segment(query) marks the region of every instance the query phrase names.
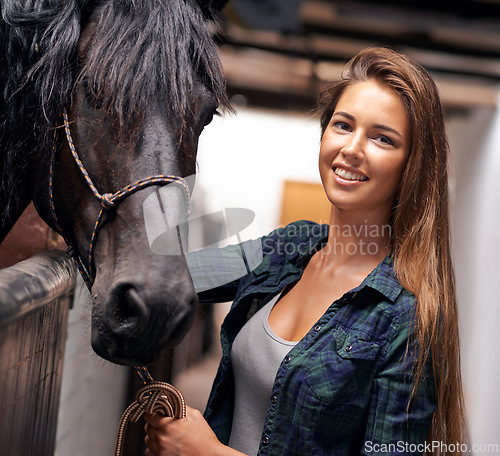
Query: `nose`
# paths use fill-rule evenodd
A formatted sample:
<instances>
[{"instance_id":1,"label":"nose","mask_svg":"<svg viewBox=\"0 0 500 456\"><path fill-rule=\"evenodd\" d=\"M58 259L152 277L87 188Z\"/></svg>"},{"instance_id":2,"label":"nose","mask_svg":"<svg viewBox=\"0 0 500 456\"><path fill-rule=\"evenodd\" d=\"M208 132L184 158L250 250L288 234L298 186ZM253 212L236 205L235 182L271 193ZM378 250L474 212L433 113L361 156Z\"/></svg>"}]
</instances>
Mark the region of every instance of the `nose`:
<instances>
[{"instance_id":1,"label":"nose","mask_svg":"<svg viewBox=\"0 0 500 456\"><path fill-rule=\"evenodd\" d=\"M365 144L365 140L363 136L362 132L355 131L352 135L347 136L346 142L340 151L343 156L356 160L360 160L363 156L363 152Z\"/></svg>"},{"instance_id":2,"label":"nose","mask_svg":"<svg viewBox=\"0 0 500 456\"><path fill-rule=\"evenodd\" d=\"M107 319L110 330L117 336L125 336L129 337L141 333L149 323L150 315L149 309L137 288L133 284L124 283L115 285L110 292L109 303L106 307Z\"/></svg>"}]
</instances>

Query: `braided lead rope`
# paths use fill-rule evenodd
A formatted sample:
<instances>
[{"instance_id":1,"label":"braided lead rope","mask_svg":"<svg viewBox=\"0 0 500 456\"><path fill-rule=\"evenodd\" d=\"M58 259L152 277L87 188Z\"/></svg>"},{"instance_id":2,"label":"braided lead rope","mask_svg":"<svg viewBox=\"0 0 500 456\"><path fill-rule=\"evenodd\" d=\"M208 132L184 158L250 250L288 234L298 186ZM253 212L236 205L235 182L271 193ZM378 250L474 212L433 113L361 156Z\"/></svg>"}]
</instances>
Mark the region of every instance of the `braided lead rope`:
<instances>
[{"instance_id":1,"label":"braided lead rope","mask_svg":"<svg viewBox=\"0 0 500 456\"><path fill-rule=\"evenodd\" d=\"M152 414L153 413L159 413L165 416L181 419L186 417L186 404L183 396L176 388L169 384L164 382L153 382L147 384L138 390L135 401L127 408L123 414L119 423L115 448L114 456L121 456L123 449L126 430L128 422L137 422L144 413Z\"/></svg>"},{"instance_id":2,"label":"braided lead rope","mask_svg":"<svg viewBox=\"0 0 500 456\"><path fill-rule=\"evenodd\" d=\"M135 366L134 369L139 378L142 382L144 385L149 383L153 383L155 381L154 380L151 375L148 368L144 366Z\"/></svg>"}]
</instances>

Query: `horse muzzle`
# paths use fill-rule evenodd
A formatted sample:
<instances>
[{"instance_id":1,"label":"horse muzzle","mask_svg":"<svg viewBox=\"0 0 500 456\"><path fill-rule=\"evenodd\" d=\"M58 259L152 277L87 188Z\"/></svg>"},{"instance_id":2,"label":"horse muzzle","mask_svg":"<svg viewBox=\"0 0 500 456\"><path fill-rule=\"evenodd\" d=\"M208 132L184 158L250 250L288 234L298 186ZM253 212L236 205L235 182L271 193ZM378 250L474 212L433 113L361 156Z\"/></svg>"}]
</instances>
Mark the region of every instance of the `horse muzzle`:
<instances>
[{"instance_id":1,"label":"horse muzzle","mask_svg":"<svg viewBox=\"0 0 500 456\"><path fill-rule=\"evenodd\" d=\"M158 299L158 293L150 294L137 288L130 284L121 283L113 286L105 304L95 303L93 308L92 323L92 347L97 354L105 359L117 364L133 366L150 364L156 359L163 349L175 347L184 337L191 326L198 301L194 290L180 298L167 292L162 294Z\"/></svg>"}]
</instances>

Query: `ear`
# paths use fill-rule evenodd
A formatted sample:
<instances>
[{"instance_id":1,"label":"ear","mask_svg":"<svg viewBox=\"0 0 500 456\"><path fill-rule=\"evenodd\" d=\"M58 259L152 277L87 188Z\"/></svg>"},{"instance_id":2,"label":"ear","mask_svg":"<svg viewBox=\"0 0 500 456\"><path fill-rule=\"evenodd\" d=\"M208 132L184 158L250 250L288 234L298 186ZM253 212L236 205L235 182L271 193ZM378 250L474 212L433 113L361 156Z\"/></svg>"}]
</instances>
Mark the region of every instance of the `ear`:
<instances>
[{"instance_id":1,"label":"ear","mask_svg":"<svg viewBox=\"0 0 500 456\"><path fill-rule=\"evenodd\" d=\"M214 19L218 12L224 7L228 0L196 0L198 4L202 10L204 16L208 19Z\"/></svg>"}]
</instances>

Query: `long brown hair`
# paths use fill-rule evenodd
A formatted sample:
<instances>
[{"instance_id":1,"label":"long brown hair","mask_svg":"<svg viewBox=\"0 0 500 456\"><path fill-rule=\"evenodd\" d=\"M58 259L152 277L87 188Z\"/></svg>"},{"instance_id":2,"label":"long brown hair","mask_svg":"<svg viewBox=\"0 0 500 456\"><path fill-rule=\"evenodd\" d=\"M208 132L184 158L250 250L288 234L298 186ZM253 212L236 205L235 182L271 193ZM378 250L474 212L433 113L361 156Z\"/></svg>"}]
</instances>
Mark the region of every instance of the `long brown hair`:
<instances>
[{"instance_id":1,"label":"long brown hair","mask_svg":"<svg viewBox=\"0 0 500 456\"><path fill-rule=\"evenodd\" d=\"M386 48L370 48L359 53L348 63L341 79L326 89L320 97L318 105L323 133L329 123L339 98L348 86L360 81L375 80L393 89L401 97L409 115L411 134L410 154L402 179L392 215L392 250L394 257L394 266L399 280L403 287L415 294L417 301L415 321L419 352L415 367L415 381L412 396L416 393L419 381L424 374L425 364L430 352L435 384L437 406L427 441L439 441L444 444L465 443L467 436L461 376L458 328L458 316L453 269L450 252L448 177L448 145L446 137L443 111L436 86L426 70L403 54ZM434 454L442 454L439 447ZM461 454L457 445L455 454Z\"/></svg>"}]
</instances>

